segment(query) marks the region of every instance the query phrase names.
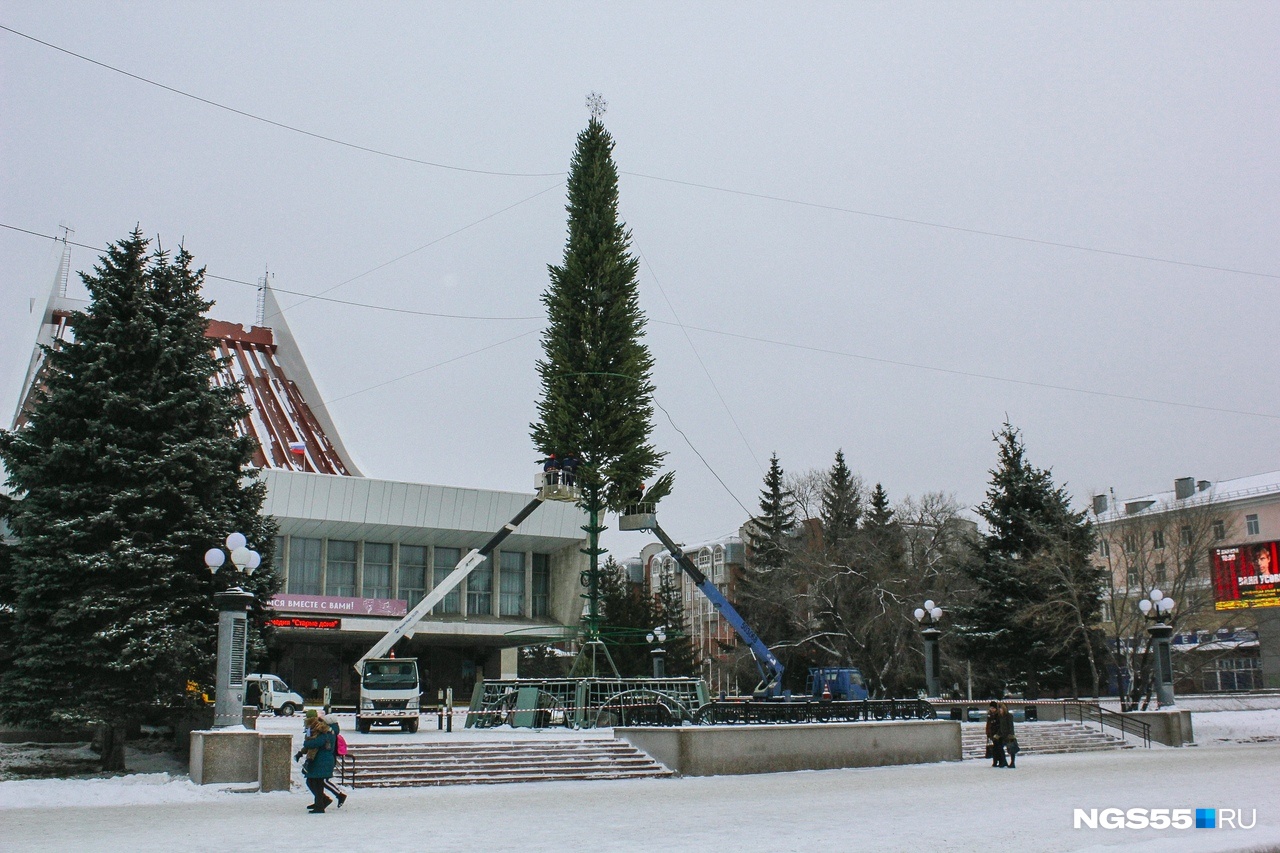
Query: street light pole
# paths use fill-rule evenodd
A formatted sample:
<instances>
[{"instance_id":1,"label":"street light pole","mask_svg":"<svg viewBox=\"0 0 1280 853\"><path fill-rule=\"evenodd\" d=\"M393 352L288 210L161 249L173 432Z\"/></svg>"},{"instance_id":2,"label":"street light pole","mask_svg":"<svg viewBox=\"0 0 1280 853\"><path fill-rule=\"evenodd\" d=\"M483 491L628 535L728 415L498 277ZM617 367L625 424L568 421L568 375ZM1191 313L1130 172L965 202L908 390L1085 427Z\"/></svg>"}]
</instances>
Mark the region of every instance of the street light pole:
<instances>
[{"instance_id":1,"label":"street light pole","mask_svg":"<svg viewBox=\"0 0 1280 853\"><path fill-rule=\"evenodd\" d=\"M1160 707L1175 707L1174 681L1171 652L1172 625L1167 622L1176 603L1159 589L1153 589L1147 597L1138 602L1138 606L1142 613L1150 622L1148 629L1155 657L1155 670L1154 674L1157 698Z\"/></svg>"},{"instance_id":2,"label":"street light pole","mask_svg":"<svg viewBox=\"0 0 1280 853\"><path fill-rule=\"evenodd\" d=\"M932 600L925 600L923 608L917 608L913 614L921 626L921 632L924 643L926 691L928 698L938 698L940 694L939 680L940 672L940 661L939 640L941 633L937 626L943 614L943 609Z\"/></svg>"},{"instance_id":3,"label":"street light pole","mask_svg":"<svg viewBox=\"0 0 1280 853\"><path fill-rule=\"evenodd\" d=\"M213 595L219 610L214 728L242 725L243 716L248 629L246 612L255 597L238 585ZM235 569L251 576L260 564L260 555L246 547L246 539L241 533L231 533L225 543ZM215 575L226 561L226 554L218 547L205 552L205 564Z\"/></svg>"},{"instance_id":4,"label":"street light pole","mask_svg":"<svg viewBox=\"0 0 1280 853\"><path fill-rule=\"evenodd\" d=\"M653 631L647 634L647 640L651 643L658 642L657 646L650 651L653 659L653 678L665 678L665 650L661 644L665 642L666 637L665 630L662 626L654 627Z\"/></svg>"}]
</instances>

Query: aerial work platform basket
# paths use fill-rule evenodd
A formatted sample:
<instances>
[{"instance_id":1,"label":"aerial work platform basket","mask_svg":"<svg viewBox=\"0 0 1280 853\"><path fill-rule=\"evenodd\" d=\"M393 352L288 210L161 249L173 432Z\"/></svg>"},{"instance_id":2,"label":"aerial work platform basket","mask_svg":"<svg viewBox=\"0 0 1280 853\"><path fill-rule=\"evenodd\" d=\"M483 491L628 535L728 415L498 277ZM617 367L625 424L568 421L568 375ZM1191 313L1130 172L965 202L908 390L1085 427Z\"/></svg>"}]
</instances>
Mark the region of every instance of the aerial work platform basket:
<instances>
[{"instance_id":1,"label":"aerial work platform basket","mask_svg":"<svg viewBox=\"0 0 1280 853\"><path fill-rule=\"evenodd\" d=\"M581 499L581 491L574 485L563 483L563 472L556 470L538 472L535 476L535 488L544 500L554 500L575 503Z\"/></svg>"},{"instance_id":2,"label":"aerial work platform basket","mask_svg":"<svg viewBox=\"0 0 1280 853\"><path fill-rule=\"evenodd\" d=\"M619 531L652 530L656 524L656 503L636 503L624 507L619 517Z\"/></svg>"}]
</instances>

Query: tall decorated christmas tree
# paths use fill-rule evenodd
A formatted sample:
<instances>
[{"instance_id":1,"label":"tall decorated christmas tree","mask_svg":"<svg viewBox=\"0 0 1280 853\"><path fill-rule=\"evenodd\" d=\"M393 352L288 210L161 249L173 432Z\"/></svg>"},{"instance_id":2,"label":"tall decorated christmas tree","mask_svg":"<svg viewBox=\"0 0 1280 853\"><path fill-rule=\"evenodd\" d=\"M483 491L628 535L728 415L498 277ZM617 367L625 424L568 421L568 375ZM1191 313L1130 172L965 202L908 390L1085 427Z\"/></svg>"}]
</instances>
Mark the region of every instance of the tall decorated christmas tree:
<instances>
[{"instance_id":1,"label":"tall decorated christmas tree","mask_svg":"<svg viewBox=\"0 0 1280 853\"><path fill-rule=\"evenodd\" d=\"M602 123L605 101L594 94L587 100L592 114L587 127L578 135L567 184L568 235L561 264L549 266L550 284L542 299L549 314L542 359L537 364L542 390L536 422L531 425L533 442L542 454L575 454L581 462L575 475L587 515L589 567L582 577L586 590L585 640L596 643L601 628L599 539L605 513L626 506L656 470L663 456L650 442L653 411L652 358L643 340L645 320L639 304L636 259L629 253L630 234L618 217L618 172L611 156L615 142Z\"/></svg>"},{"instance_id":2,"label":"tall decorated christmas tree","mask_svg":"<svg viewBox=\"0 0 1280 853\"><path fill-rule=\"evenodd\" d=\"M257 595L256 612L278 582L270 570L274 525L260 513L266 490L249 466L255 444L235 429L244 412L234 387L213 383L221 365L205 335L209 303L200 296L204 270L193 270L191 254L151 251L138 230L109 248L91 275L81 275L92 299L87 309L70 317L73 338L46 351L46 369L25 427L0 434L0 450L12 499L2 509L16 540L0 565L0 601L11 646L0 677L0 716L15 724L41 726L94 723L103 727L103 769L123 768L123 742L114 734L158 710L179 708L188 698L187 682L212 682L217 616L212 594L236 582ZM241 531L263 555L264 570L249 578L209 574L201 555L232 531Z\"/></svg>"}]
</instances>

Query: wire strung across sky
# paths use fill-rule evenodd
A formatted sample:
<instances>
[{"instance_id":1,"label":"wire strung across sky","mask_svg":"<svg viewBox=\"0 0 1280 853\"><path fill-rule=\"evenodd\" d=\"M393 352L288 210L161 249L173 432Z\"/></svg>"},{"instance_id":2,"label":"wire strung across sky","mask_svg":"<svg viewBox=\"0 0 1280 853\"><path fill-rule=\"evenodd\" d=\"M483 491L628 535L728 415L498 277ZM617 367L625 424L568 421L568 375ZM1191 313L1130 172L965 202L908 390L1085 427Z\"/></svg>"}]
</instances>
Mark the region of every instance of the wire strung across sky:
<instances>
[{"instance_id":1,"label":"wire strung across sky","mask_svg":"<svg viewBox=\"0 0 1280 853\"><path fill-rule=\"evenodd\" d=\"M282 308L281 312L295 308L313 299L317 299L330 292L430 247L539 197L565 184L561 181L534 194L450 232L399 256L376 266L364 272L340 282L313 296L310 295L287 308ZM539 319L537 318L517 318L521 319ZM267 316L264 321L271 318Z\"/></svg>"},{"instance_id":2,"label":"wire strung across sky","mask_svg":"<svg viewBox=\"0 0 1280 853\"><path fill-rule=\"evenodd\" d=\"M272 286L272 290L277 293L305 297L304 301L315 301L365 309L410 315L447 319L486 321L519 321L542 320L543 315L505 316L493 316L454 314L372 304L340 299ZM0 227L14 231L97 252L102 252L103 248L65 239L61 237L41 233L7 224L0 223ZM259 283L206 273L204 278L258 289L262 286Z\"/></svg>"},{"instance_id":3,"label":"wire strung across sky","mask_svg":"<svg viewBox=\"0 0 1280 853\"><path fill-rule=\"evenodd\" d=\"M1119 251L912 218L793 198L623 170L623 175L710 191L930 228L1030 244L1232 274L1280 280L1280 274L1189 261L1133 252ZM414 164L453 171L501 177L563 177L563 172L520 172L477 169L416 158L366 146L310 131L214 101L125 70L0 24L0 30L134 80L245 118L346 148Z\"/></svg>"},{"instance_id":4,"label":"wire strung across sky","mask_svg":"<svg viewBox=\"0 0 1280 853\"><path fill-rule=\"evenodd\" d=\"M1269 419L1280 420L1278 414L1191 403L1076 387L896 360L790 342L681 323L678 319L674 321L651 320L654 324L678 327L686 332L691 330L736 339L876 363L946 374L1134 402ZM516 316L508 317L446 314L327 298L273 287L278 292L310 297L323 302L416 316L486 321L541 320L541 316ZM26 234L95 251L99 248L0 222L0 227ZM257 288L260 284L206 273L206 278ZM500 343L527 336L532 331ZM466 356L460 356L443 363L450 363Z\"/></svg>"}]
</instances>

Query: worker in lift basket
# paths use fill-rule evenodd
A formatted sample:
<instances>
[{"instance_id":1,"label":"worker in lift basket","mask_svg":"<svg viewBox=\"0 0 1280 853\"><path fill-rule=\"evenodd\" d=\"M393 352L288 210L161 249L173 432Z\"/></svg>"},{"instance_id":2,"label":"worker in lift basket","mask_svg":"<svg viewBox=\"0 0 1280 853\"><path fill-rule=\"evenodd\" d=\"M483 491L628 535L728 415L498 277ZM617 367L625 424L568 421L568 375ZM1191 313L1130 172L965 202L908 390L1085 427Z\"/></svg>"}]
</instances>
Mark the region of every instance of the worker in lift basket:
<instances>
[{"instance_id":1,"label":"worker in lift basket","mask_svg":"<svg viewBox=\"0 0 1280 853\"><path fill-rule=\"evenodd\" d=\"M562 462L563 478L563 483L568 486L575 486L576 476L576 471L580 463L580 460L577 453L571 452L566 454Z\"/></svg>"},{"instance_id":2,"label":"worker in lift basket","mask_svg":"<svg viewBox=\"0 0 1280 853\"><path fill-rule=\"evenodd\" d=\"M555 485L559 483L560 479L562 463L554 453L550 453L545 459L539 460L543 465L546 485Z\"/></svg>"}]
</instances>

